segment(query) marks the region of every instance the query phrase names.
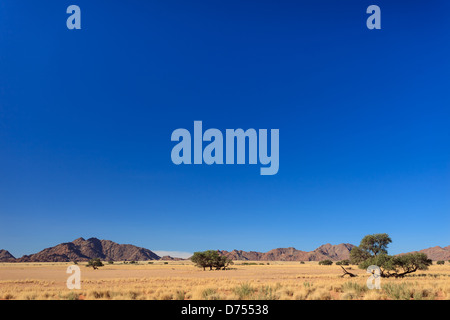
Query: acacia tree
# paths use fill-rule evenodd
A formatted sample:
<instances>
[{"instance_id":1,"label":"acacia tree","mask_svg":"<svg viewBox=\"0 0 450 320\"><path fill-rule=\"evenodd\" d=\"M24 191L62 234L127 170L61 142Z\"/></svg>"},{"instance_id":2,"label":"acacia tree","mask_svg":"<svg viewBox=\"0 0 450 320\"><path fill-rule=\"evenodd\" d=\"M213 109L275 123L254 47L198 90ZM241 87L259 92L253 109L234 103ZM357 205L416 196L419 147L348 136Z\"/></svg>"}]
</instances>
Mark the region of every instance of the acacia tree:
<instances>
[{"instance_id":1,"label":"acacia tree","mask_svg":"<svg viewBox=\"0 0 450 320\"><path fill-rule=\"evenodd\" d=\"M91 267L95 270L99 268L97 267L102 267L103 265L103 264L100 259L101 258L96 258L89 260L87 265L85 266L90 267Z\"/></svg>"},{"instance_id":2,"label":"acacia tree","mask_svg":"<svg viewBox=\"0 0 450 320\"><path fill-rule=\"evenodd\" d=\"M220 270L221 269L226 270L227 267L233 263L232 259L228 258L225 256L221 256L219 255L214 261L214 268L215 266L216 270Z\"/></svg>"},{"instance_id":3,"label":"acacia tree","mask_svg":"<svg viewBox=\"0 0 450 320\"><path fill-rule=\"evenodd\" d=\"M206 254L206 252L194 252L193 256L191 257L191 261L198 267L202 267L204 271L208 264L208 260Z\"/></svg>"},{"instance_id":4,"label":"acacia tree","mask_svg":"<svg viewBox=\"0 0 450 320\"><path fill-rule=\"evenodd\" d=\"M194 252L194 254L191 258L191 261L195 263L196 266L203 268L204 271L207 266L212 271L214 267L217 270L223 269L224 270L231 264L233 264L232 260L224 256L221 256L217 251L213 250L209 250L201 252Z\"/></svg>"},{"instance_id":5,"label":"acacia tree","mask_svg":"<svg viewBox=\"0 0 450 320\"><path fill-rule=\"evenodd\" d=\"M378 234L368 235L363 238L359 246L352 248L350 255L351 263L358 264L358 268L365 269L372 265L380 266L380 275L383 277L404 277L406 274L414 272L418 270L427 270L432 263L424 253L413 253L396 256L391 256L387 254L387 250L388 244L392 242L391 238L387 234L383 233L384 234Z\"/></svg>"}]
</instances>

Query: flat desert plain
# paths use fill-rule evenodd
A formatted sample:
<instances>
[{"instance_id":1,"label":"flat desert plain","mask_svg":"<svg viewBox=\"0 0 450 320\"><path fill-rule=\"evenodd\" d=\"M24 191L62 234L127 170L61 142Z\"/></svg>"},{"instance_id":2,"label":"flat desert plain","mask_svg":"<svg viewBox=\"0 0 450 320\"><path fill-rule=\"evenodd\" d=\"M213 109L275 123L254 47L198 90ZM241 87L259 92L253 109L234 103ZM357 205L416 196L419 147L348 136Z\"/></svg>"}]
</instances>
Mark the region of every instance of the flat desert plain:
<instances>
[{"instance_id":1,"label":"flat desert plain","mask_svg":"<svg viewBox=\"0 0 450 320\"><path fill-rule=\"evenodd\" d=\"M450 264L440 265L433 264L427 271L419 271L401 279L381 278L381 289L368 289L366 283L370 275L355 266L347 266L357 277L340 277L343 273L339 265L323 266L314 261L303 264L299 262L246 262L236 261L230 270L204 271L196 267L190 261L155 261L151 263L143 261L136 264L117 262L105 265L97 270L87 267L85 263L79 263L81 274L81 289L68 290L66 282L71 275L65 272L72 263L0 263L0 299L39 300L94 300L98 299L167 300L201 300L205 299L234 300L267 299L296 300L363 299L367 300L392 299L417 299L446 300L450 299Z\"/></svg>"}]
</instances>

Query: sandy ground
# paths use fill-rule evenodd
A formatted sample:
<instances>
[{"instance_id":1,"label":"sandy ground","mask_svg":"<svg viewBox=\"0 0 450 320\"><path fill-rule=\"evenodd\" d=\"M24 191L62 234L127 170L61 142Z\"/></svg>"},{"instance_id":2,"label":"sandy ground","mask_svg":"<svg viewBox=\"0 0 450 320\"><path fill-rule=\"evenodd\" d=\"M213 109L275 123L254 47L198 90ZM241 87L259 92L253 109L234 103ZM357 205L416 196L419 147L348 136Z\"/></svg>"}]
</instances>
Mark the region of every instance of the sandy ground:
<instances>
[{"instance_id":1,"label":"sandy ground","mask_svg":"<svg viewBox=\"0 0 450 320\"><path fill-rule=\"evenodd\" d=\"M358 275L356 278L341 277L342 269L338 266L319 266L316 261L303 264L295 262L259 262L255 265L245 265L237 261L231 270L205 271L186 261L176 261L165 264L161 260L151 264L140 262L136 265L119 262L101 267L97 270L86 267L84 263L79 263L81 274L81 289L74 291L67 288L66 282L70 274L66 273L67 267L73 263L0 263L0 299L71 299L75 298L90 299L250 299L268 298L273 299L388 299L398 297L445 299L450 299L450 263L443 266L432 265L427 271L416 272L413 276L402 279L382 279L383 285L392 285L376 292L367 290L366 283L369 274L353 265L350 271Z\"/></svg>"}]
</instances>

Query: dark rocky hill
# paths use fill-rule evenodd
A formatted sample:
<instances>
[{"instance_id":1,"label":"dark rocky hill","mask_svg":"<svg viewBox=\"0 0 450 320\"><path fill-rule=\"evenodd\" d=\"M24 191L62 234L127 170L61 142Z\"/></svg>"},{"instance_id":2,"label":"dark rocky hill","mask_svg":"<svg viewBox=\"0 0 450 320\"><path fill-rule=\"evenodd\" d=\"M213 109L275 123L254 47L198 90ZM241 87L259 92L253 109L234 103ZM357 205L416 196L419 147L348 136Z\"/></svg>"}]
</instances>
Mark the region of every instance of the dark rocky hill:
<instances>
[{"instance_id":1,"label":"dark rocky hill","mask_svg":"<svg viewBox=\"0 0 450 320\"><path fill-rule=\"evenodd\" d=\"M53 247L47 248L35 254L30 255L26 255L15 260L18 262L58 262L81 261L87 261L94 258L99 258L105 261L129 261L133 260L137 261L150 260L158 260L160 257L148 249L143 248L128 244L119 244L109 240L100 240L96 238L90 238L86 240L82 238L79 238L71 242L59 244Z\"/></svg>"}]
</instances>

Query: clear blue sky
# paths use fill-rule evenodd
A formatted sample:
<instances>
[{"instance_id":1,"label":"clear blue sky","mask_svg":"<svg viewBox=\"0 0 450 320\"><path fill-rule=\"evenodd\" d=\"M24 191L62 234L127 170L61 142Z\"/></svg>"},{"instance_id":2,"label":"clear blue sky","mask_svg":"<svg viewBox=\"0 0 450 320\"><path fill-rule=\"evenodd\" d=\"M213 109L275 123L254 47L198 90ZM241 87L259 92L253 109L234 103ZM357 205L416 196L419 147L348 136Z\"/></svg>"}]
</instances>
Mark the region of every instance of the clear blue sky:
<instances>
[{"instance_id":1,"label":"clear blue sky","mask_svg":"<svg viewBox=\"0 0 450 320\"><path fill-rule=\"evenodd\" d=\"M152 250L193 251L209 249L237 249L262 251L290 246L309 251L325 243L358 243L365 234L385 232L392 236L391 254L450 244L450 5L449 1L242 1L28 1L4 0L0 2L0 246L19 256L80 237L95 237L147 247ZM260 176L259 165L174 165L171 161L171 132L178 128L193 129L193 120L202 120L204 128L280 129L280 170L276 176ZM77 3L82 10L81 30L66 29L66 7ZM367 30L365 9L373 3L381 6L381 30Z\"/></svg>"}]
</instances>

